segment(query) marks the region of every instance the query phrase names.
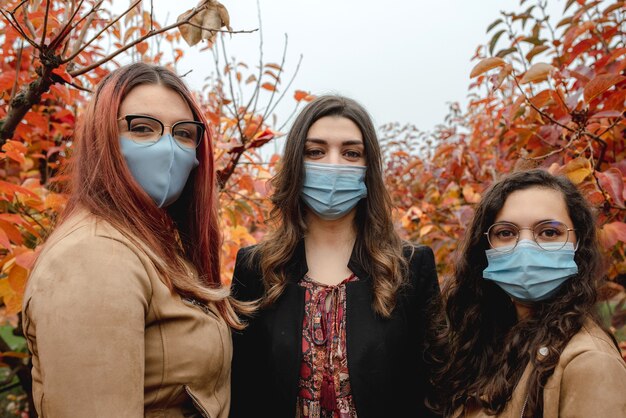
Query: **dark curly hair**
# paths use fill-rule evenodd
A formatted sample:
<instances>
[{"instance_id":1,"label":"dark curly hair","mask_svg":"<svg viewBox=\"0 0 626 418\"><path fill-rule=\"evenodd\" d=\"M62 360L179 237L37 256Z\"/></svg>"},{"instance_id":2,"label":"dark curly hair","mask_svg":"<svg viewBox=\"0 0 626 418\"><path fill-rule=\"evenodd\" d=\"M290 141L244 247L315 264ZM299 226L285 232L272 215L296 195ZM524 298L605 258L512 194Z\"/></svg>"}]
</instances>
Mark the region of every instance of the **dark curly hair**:
<instances>
[{"instance_id":1,"label":"dark curly hair","mask_svg":"<svg viewBox=\"0 0 626 418\"><path fill-rule=\"evenodd\" d=\"M597 240L593 210L579 191L567 178L553 175L543 170L531 170L512 174L497 182L488 189L476 209L474 217L460 246L454 274L444 285L443 293L447 322L441 325L438 335L439 347L445 347L445 351L440 350L439 367L435 383L439 388L436 403L445 416L469 402L478 405L491 414L502 413L529 360L534 367L528 383L528 395L524 417L543 416L543 388L556 367L561 353L569 341L581 328L586 318L593 317L599 280L602 276L603 263ZM493 222L510 194L516 191L536 187L552 189L561 192L577 235L577 248L575 259L578 266L577 276L565 282L550 299L532 304L533 315L518 321L514 305L509 296L494 283L483 279L483 270L488 266L485 251L489 246L484 233ZM547 356L537 356L538 349L545 346L550 350Z\"/></svg>"}]
</instances>

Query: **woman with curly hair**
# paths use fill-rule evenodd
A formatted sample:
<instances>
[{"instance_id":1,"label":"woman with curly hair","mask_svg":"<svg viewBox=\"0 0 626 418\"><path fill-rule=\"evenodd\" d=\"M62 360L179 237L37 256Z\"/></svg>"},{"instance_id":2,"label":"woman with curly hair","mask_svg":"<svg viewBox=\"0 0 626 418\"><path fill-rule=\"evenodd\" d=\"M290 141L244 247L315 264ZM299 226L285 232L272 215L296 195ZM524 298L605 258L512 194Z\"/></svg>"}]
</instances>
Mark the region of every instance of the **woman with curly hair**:
<instances>
[{"instance_id":1,"label":"woman with curly hair","mask_svg":"<svg viewBox=\"0 0 626 418\"><path fill-rule=\"evenodd\" d=\"M428 416L423 401L429 388L430 370L424 359L426 341L425 330L430 322L428 305L440 299L433 254L429 247L411 245L402 241L394 230L391 202L383 182L381 154L373 124L365 109L353 100L338 96L322 96L307 105L295 121L287 139L281 167L273 181L273 229L260 245L243 249L238 254L233 281L234 295L244 301L260 300L261 307L244 331L232 335L234 344L231 417L269 416L274 417L347 418Z\"/></svg>"},{"instance_id":2,"label":"woman with curly hair","mask_svg":"<svg viewBox=\"0 0 626 418\"><path fill-rule=\"evenodd\" d=\"M513 174L494 184L485 194L478 206L461 247L455 273L443 291L448 322L440 342L447 345L448 355L441 359L443 367L436 379L440 382L440 401L446 416L462 417L626 417L626 366L611 335L604 331L594 315L598 285L603 274L601 257L596 236L595 220L589 205L574 185L567 178L554 176L540 169Z\"/></svg>"}]
</instances>

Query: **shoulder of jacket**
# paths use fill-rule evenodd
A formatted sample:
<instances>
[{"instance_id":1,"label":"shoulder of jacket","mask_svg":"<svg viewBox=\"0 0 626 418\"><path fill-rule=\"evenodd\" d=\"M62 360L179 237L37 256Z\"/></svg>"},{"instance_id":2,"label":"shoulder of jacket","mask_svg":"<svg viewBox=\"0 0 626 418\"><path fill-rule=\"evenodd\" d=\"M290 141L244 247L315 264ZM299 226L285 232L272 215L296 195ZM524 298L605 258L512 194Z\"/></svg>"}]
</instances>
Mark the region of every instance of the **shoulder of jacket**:
<instances>
[{"instance_id":1,"label":"shoulder of jacket","mask_svg":"<svg viewBox=\"0 0 626 418\"><path fill-rule=\"evenodd\" d=\"M120 255L131 253L143 261L147 253L141 249L126 236L106 221L86 211L79 211L68 218L54 230L50 237L44 244L42 252L37 260L50 257L44 257L48 252L52 255L59 254L81 254L87 246L93 251L100 249L104 251L114 251Z\"/></svg>"},{"instance_id":2,"label":"shoulder of jacket","mask_svg":"<svg viewBox=\"0 0 626 418\"><path fill-rule=\"evenodd\" d=\"M614 342L608 334L592 319L587 319L578 333L574 335L563 351L560 358L559 362L563 368L575 358L582 354L591 352L604 353L610 355L621 356Z\"/></svg>"}]
</instances>

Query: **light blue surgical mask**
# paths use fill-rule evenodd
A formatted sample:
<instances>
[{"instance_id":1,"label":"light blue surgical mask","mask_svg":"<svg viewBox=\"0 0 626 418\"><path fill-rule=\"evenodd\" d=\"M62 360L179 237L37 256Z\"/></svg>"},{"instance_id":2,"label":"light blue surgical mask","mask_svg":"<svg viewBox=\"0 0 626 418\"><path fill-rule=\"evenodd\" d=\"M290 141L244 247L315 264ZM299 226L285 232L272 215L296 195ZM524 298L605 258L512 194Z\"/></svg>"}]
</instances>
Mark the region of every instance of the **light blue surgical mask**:
<instances>
[{"instance_id":1,"label":"light blue surgical mask","mask_svg":"<svg viewBox=\"0 0 626 418\"><path fill-rule=\"evenodd\" d=\"M184 148L178 145L169 133L161 137L157 142L149 142L143 143L125 138L120 138L121 150L131 174L144 190L154 201L158 207L167 207L179 198L189 177L191 170L198 166L199 162L196 158L196 148Z\"/></svg>"},{"instance_id":2,"label":"light blue surgical mask","mask_svg":"<svg viewBox=\"0 0 626 418\"><path fill-rule=\"evenodd\" d=\"M574 245L570 242L565 244L559 243L541 244L546 249L563 247L562 248L550 251L544 250L533 241L524 239L519 241L513 251L505 252L507 248L491 249L486 251L488 266L483 272L483 277L496 283L510 296L522 302L534 302L544 300L550 297L565 281L578 273L578 268L574 259L575 251Z\"/></svg>"},{"instance_id":3,"label":"light blue surgical mask","mask_svg":"<svg viewBox=\"0 0 626 418\"><path fill-rule=\"evenodd\" d=\"M323 219L332 220L340 218L348 213L357 205L358 201L367 196L367 189L364 181L366 170L365 166L358 166L327 164L304 162L305 174L302 192L302 197L307 206Z\"/></svg>"}]
</instances>

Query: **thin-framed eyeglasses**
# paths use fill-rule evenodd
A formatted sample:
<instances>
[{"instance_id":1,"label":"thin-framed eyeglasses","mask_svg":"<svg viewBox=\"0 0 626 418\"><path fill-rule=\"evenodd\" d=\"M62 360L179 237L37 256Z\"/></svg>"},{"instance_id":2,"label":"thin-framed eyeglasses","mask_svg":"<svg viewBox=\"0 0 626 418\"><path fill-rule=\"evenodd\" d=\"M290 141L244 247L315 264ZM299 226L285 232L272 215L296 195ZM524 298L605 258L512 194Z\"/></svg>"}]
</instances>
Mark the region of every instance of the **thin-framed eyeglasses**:
<instances>
[{"instance_id":1,"label":"thin-framed eyeglasses","mask_svg":"<svg viewBox=\"0 0 626 418\"><path fill-rule=\"evenodd\" d=\"M513 251L519 242L521 231L526 229L531 231L533 239L542 250L549 251L557 251L563 248L569 240L570 232L576 231L558 220L546 220L538 223L531 227L520 227L513 223L507 222L497 222L490 226L485 234L492 249L501 252L508 252Z\"/></svg>"},{"instance_id":2,"label":"thin-framed eyeglasses","mask_svg":"<svg viewBox=\"0 0 626 418\"><path fill-rule=\"evenodd\" d=\"M118 119L118 121L126 121L127 132L123 135L134 142L145 144L154 144L163 136L165 127L170 128L171 134L175 141L181 148L190 149L195 149L201 143L205 130L205 126L202 122L194 121L181 121L177 122L172 125L165 125L159 120L150 116L129 114Z\"/></svg>"}]
</instances>

